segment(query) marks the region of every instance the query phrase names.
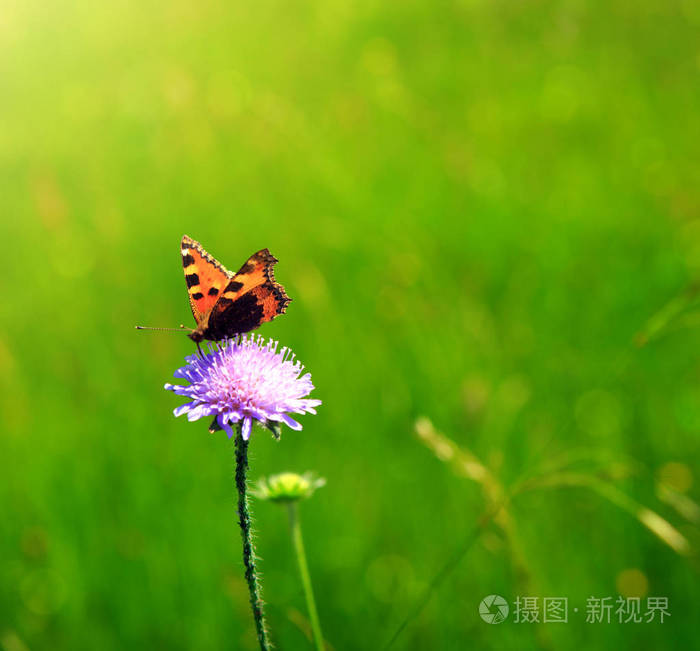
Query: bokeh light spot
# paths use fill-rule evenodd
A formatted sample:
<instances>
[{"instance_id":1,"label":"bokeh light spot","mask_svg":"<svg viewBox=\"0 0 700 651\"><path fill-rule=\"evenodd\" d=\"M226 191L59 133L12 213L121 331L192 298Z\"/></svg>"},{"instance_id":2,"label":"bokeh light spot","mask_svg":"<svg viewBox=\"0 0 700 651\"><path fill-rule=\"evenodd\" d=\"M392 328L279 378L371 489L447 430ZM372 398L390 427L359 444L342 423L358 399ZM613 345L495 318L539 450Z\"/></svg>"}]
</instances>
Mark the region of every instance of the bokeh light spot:
<instances>
[{"instance_id":1,"label":"bokeh light spot","mask_svg":"<svg viewBox=\"0 0 700 651\"><path fill-rule=\"evenodd\" d=\"M648 580L644 573L635 568L630 568L622 571L616 576L616 587L619 594L626 598L642 598L648 593L649 585Z\"/></svg>"}]
</instances>

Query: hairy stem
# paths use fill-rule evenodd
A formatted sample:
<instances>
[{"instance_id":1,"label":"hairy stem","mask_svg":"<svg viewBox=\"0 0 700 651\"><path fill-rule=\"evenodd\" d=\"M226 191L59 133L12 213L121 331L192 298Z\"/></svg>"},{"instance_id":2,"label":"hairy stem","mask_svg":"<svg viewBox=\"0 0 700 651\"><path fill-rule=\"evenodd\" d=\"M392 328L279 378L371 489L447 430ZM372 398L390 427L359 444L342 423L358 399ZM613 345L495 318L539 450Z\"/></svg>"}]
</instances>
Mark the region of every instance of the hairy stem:
<instances>
[{"instance_id":1,"label":"hairy stem","mask_svg":"<svg viewBox=\"0 0 700 651\"><path fill-rule=\"evenodd\" d=\"M251 533L251 520L247 492L248 446L249 442L243 439L239 427L235 439L235 447L236 467L235 476L238 495L238 513L243 545L243 561L245 569L245 577L249 588L250 601L261 651L269 651L271 648L265 623L261 593L255 562L255 553Z\"/></svg>"},{"instance_id":2,"label":"hairy stem","mask_svg":"<svg viewBox=\"0 0 700 651\"><path fill-rule=\"evenodd\" d=\"M324 651L323 638L315 602L313 592L303 541L296 500L288 504L289 519L292 538L297 559L307 606L307 608L316 648L319 651Z\"/></svg>"}]
</instances>

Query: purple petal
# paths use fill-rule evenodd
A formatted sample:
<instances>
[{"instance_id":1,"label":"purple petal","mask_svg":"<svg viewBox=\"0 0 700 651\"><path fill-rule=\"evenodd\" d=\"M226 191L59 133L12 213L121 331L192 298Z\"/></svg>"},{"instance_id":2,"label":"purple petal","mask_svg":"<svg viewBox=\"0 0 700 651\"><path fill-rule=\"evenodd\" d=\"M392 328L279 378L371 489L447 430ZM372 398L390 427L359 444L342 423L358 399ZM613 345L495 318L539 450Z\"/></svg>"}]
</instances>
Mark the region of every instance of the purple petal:
<instances>
[{"instance_id":1,"label":"purple petal","mask_svg":"<svg viewBox=\"0 0 700 651\"><path fill-rule=\"evenodd\" d=\"M203 404L199 404L190 410L187 415L188 420L191 422L195 421L203 417L211 414L211 408L207 405Z\"/></svg>"},{"instance_id":2,"label":"purple petal","mask_svg":"<svg viewBox=\"0 0 700 651\"><path fill-rule=\"evenodd\" d=\"M268 410L261 408L249 407L246 411L249 418L263 422L268 416Z\"/></svg>"},{"instance_id":3,"label":"purple petal","mask_svg":"<svg viewBox=\"0 0 700 651\"><path fill-rule=\"evenodd\" d=\"M217 417L217 421L219 425L222 429L226 431L228 438L232 438L234 434L232 429L228 421L228 420L224 414L219 414Z\"/></svg>"},{"instance_id":4,"label":"purple petal","mask_svg":"<svg viewBox=\"0 0 700 651\"><path fill-rule=\"evenodd\" d=\"M284 413L281 416L282 421L293 430L301 430L302 428L301 424L294 420L288 414Z\"/></svg>"},{"instance_id":5,"label":"purple petal","mask_svg":"<svg viewBox=\"0 0 700 651\"><path fill-rule=\"evenodd\" d=\"M174 409L173 412L175 417L178 417L184 413L185 413L189 412L192 407L192 405L195 403L191 402L180 406Z\"/></svg>"},{"instance_id":6,"label":"purple petal","mask_svg":"<svg viewBox=\"0 0 700 651\"><path fill-rule=\"evenodd\" d=\"M177 395L188 396L189 398L192 392L192 387L188 386L178 385L170 385L165 387L172 391Z\"/></svg>"}]
</instances>

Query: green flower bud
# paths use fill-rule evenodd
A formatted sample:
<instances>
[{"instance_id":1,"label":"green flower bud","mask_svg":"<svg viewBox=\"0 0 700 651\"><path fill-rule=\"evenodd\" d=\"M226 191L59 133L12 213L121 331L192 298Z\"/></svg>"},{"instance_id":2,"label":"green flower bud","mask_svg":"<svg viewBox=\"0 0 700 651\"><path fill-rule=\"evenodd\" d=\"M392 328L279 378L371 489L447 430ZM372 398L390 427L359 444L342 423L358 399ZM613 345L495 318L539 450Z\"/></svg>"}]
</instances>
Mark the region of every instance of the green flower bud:
<instances>
[{"instance_id":1,"label":"green flower bud","mask_svg":"<svg viewBox=\"0 0 700 651\"><path fill-rule=\"evenodd\" d=\"M260 499L276 502L292 502L310 497L315 491L326 483L324 479L316 476L311 473L300 474L289 472L272 475L267 478L262 478L258 481L256 489L251 492Z\"/></svg>"}]
</instances>

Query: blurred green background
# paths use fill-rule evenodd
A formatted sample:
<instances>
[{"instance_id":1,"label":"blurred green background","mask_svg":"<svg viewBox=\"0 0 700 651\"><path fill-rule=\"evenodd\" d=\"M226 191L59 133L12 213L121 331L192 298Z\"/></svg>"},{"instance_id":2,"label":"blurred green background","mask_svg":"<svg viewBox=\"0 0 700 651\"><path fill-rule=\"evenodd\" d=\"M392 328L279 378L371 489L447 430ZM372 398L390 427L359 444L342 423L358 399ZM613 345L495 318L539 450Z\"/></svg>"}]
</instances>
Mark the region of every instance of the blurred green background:
<instances>
[{"instance_id":1,"label":"blurred green background","mask_svg":"<svg viewBox=\"0 0 700 651\"><path fill-rule=\"evenodd\" d=\"M322 408L279 442L257 430L251 443L251 478L285 470L315 470L328 482L302 509L305 538L325 635L333 649L382 649L408 617L393 649L690 649L700 634L698 475L700 419L700 304L697 293L700 264L700 5L696 2L363 1L289 2L1 2L0 7L0 231L3 259L0 341L0 648L4 651L105 649L255 649L236 526L232 442L171 414L179 400L162 388L194 345L181 334L135 332L132 326L191 323L178 248L185 232L234 270L255 250L267 246L280 260L276 274L293 299L287 314L259 331L292 347L313 375ZM278 649L309 649L304 605L283 509L256 501L254 509L270 628ZM568 597L569 624L486 624L478 616L479 600L495 592L513 604L517 596ZM586 624L586 599L616 595L668 597L671 617L664 623ZM455 555L422 609L422 594ZM507 493L504 513L490 518Z\"/></svg>"}]
</instances>

